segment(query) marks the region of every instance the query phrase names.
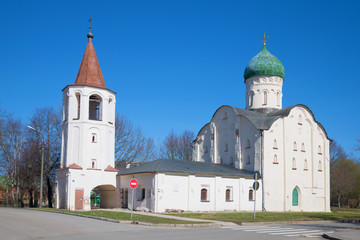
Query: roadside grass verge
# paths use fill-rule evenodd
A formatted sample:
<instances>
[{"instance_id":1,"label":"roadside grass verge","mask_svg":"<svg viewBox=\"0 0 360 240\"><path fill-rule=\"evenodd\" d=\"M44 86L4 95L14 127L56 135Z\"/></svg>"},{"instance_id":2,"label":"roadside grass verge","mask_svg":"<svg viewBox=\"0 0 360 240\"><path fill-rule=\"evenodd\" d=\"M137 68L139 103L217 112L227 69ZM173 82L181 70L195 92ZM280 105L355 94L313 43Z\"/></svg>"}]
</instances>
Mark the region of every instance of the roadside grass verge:
<instances>
[{"instance_id":1,"label":"roadside grass verge","mask_svg":"<svg viewBox=\"0 0 360 240\"><path fill-rule=\"evenodd\" d=\"M119 212L103 211L99 210L93 211L71 211L60 209L47 208L43 208L41 209L36 209L39 210L43 210L47 211L58 212L69 213L79 215L90 216L106 218L115 220L119 220L130 221L130 213ZM157 217L142 215L133 214L133 218L132 221L137 222L144 222L156 224L199 224L210 223L208 222L199 222L194 219L194 221L188 221L172 219Z\"/></svg>"},{"instance_id":2,"label":"roadside grass verge","mask_svg":"<svg viewBox=\"0 0 360 240\"><path fill-rule=\"evenodd\" d=\"M178 216L194 218L233 222L238 224L244 222L270 222L293 221L306 221L323 220L346 221L360 221L360 209L339 208L332 208L332 212L328 213L318 212L257 212L255 221L253 218L253 212L233 212L193 213L186 213L172 214L170 215Z\"/></svg>"}]
</instances>

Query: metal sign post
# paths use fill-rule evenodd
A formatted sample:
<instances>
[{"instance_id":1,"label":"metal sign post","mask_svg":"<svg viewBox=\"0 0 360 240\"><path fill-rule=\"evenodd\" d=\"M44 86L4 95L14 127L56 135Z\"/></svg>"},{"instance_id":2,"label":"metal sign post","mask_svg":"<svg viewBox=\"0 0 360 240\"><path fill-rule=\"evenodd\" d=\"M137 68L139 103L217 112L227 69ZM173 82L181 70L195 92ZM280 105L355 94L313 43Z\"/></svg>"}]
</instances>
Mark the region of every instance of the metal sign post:
<instances>
[{"instance_id":1,"label":"metal sign post","mask_svg":"<svg viewBox=\"0 0 360 240\"><path fill-rule=\"evenodd\" d=\"M255 192L254 195L254 219L256 219L256 192L259 188L259 182L256 180L259 180L261 177L260 173L257 171L255 171L254 174L253 178L254 178L253 188Z\"/></svg>"},{"instance_id":2,"label":"metal sign post","mask_svg":"<svg viewBox=\"0 0 360 240\"><path fill-rule=\"evenodd\" d=\"M132 197L131 212L131 221L132 219L133 212L134 206L133 208L134 200L134 189L136 189L138 185L138 181L135 179L132 179L129 183L131 189L132 187Z\"/></svg>"}]
</instances>

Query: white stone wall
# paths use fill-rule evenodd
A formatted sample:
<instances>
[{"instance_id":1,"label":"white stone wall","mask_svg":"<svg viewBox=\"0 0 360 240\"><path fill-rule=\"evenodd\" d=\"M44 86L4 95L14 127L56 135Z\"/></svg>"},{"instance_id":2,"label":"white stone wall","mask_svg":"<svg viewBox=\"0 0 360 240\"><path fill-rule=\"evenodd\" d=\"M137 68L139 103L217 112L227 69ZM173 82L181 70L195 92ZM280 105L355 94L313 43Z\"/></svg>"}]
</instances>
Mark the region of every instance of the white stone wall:
<instances>
[{"instance_id":1,"label":"white stone wall","mask_svg":"<svg viewBox=\"0 0 360 240\"><path fill-rule=\"evenodd\" d=\"M71 210L75 210L75 190L84 190L83 205L85 210L90 210L90 194L94 187L102 186L101 203L103 207L115 206L119 203L112 201L118 201L118 193L116 189L116 172L103 171L109 166L114 167L115 107L116 102L114 93L110 90L87 86L68 85L63 91L63 128L62 137L61 168L57 173L57 189L58 203L57 207L64 208ZM89 97L95 94L101 98L100 116L100 120L93 120L89 119ZM74 163L83 169L67 169ZM105 189L113 189L106 192Z\"/></svg>"},{"instance_id":2,"label":"white stone wall","mask_svg":"<svg viewBox=\"0 0 360 240\"><path fill-rule=\"evenodd\" d=\"M250 78L246 80L246 110L254 109L265 108L269 108L282 109L282 92L283 78L276 76L256 76ZM264 98L264 94L266 94L266 101Z\"/></svg>"},{"instance_id":3,"label":"white stone wall","mask_svg":"<svg viewBox=\"0 0 360 240\"><path fill-rule=\"evenodd\" d=\"M64 104L70 104L62 108L69 111L64 113L63 126L63 136L62 147L61 166L62 168L67 167L74 163L85 168L92 168L92 161L96 161L95 168L99 169L103 169L110 165L110 166L114 166L114 142L115 134L114 130L115 112L115 94L109 90L86 86L69 86L64 89ZM89 120L89 97L94 94L99 95L102 99L102 120ZM80 94L80 116L78 116L78 102L76 94ZM94 133L96 137L95 142L91 141Z\"/></svg>"},{"instance_id":4,"label":"white stone wall","mask_svg":"<svg viewBox=\"0 0 360 240\"><path fill-rule=\"evenodd\" d=\"M203 175L190 175L179 173L142 173L130 175L118 175L118 185L120 189L124 189L129 188L129 181L133 178L137 179L142 187L144 187L147 195L143 201L134 201L134 208L137 210L144 210L156 212L165 212L169 210L200 211L253 211L254 207L254 201L249 199L249 190L252 189L253 180L241 178L233 177L207 176ZM201 189L205 187L208 191L208 197L207 201L201 201ZM261 211L261 191L257 191L257 210ZM226 190L231 189L231 196L230 201L226 201ZM128 205L131 209L131 190L129 189Z\"/></svg>"},{"instance_id":5,"label":"white stone wall","mask_svg":"<svg viewBox=\"0 0 360 240\"><path fill-rule=\"evenodd\" d=\"M251 171L259 170L261 154L260 153L260 140L261 142L260 133L248 119L244 117L235 115L234 110L228 106L221 106L214 115L210 123L205 126L199 133L195 142L194 161L211 162L230 166ZM205 149L209 150L205 153Z\"/></svg>"},{"instance_id":6,"label":"white stone wall","mask_svg":"<svg viewBox=\"0 0 360 240\"><path fill-rule=\"evenodd\" d=\"M116 172L108 172L100 170L72 169L62 169L57 171L56 170L57 182L57 208L61 208L69 210L75 210L75 190L84 190L83 205L84 206L83 210L91 210L90 199L90 195L92 190L96 187L106 186L108 189L112 189L117 196L118 194L116 187ZM119 196L108 198L103 198L102 202L105 208L110 207L118 207L118 202ZM105 202L110 200L112 202Z\"/></svg>"},{"instance_id":7,"label":"white stone wall","mask_svg":"<svg viewBox=\"0 0 360 240\"><path fill-rule=\"evenodd\" d=\"M289 116L276 121L269 130L264 132L264 171L263 175L264 179L265 203L265 209L269 211L330 211L329 192L329 141L326 136L326 134L315 121L312 114L304 107L298 106L291 110ZM299 190L299 206L292 206L292 191L296 186ZM274 157L276 154L278 163L274 163ZM321 146L322 153L318 152L318 146ZM274 146L274 139L277 143L277 147ZM292 165L294 160L295 166Z\"/></svg>"},{"instance_id":8,"label":"white stone wall","mask_svg":"<svg viewBox=\"0 0 360 240\"><path fill-rule=\"evenodd\" d=\"M125 175L121 175L117 176L118 183L118 187L123 193L126 188L128 191L128 208L131 209L132 207L132 190L129 185L131 179L136 178L138 182L138 187L134 191L134 210L149 211L154 211L155 207L155 194L156 196L155 187L155 178L153 173L142 173L144 174ZM145 198L141 199L140 197L142 189L145 189Z\"/></svg>"}]
</instances>

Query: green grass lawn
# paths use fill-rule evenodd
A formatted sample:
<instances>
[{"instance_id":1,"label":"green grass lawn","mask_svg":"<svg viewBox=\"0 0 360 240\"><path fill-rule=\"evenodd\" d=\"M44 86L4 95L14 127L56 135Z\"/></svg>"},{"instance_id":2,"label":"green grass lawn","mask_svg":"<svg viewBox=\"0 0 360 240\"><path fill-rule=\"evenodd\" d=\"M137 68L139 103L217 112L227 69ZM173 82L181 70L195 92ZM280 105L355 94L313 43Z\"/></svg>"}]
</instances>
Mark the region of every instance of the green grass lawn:
<instances>
[{"instance_id":1,"label":"green grass lawn","mask_svg":"<svg viewBox=\"0 0 360 240\"><path fill-rule=\"evenodd\" d=\"M236 223L249 222L265 222L288 221L327 220L334 220L338 221L347 220L351 220L360 221L360 209L340 208L332 208L332 213L310 212L257 212L255 221L253 218L253 212L231 212L197 213L190 213L170 214L173 215L194 218L215 220L224 221L228 221Z\"/></svg>"},{"instance_id":2,"label":"green grass lawn","mask_svg":"<svg viewBox=\"0 0 360 240\"><path fill-rule=\"evenodd\" d=\"M130 221L130 213L119 212L103 211L99 210L93 211L69 211L60 209L46 208L42 208L41 210L51 211L58 212L63 212L81 215L100 217L107 218L115 220L126 220ZM205 223L203 222L197 222L195 218L194 221L188 221L169 219L165 218L157 217L142 215L133 214L133 221L144 222L159 224L194 224Z\"/></svg>"}]
</instances>

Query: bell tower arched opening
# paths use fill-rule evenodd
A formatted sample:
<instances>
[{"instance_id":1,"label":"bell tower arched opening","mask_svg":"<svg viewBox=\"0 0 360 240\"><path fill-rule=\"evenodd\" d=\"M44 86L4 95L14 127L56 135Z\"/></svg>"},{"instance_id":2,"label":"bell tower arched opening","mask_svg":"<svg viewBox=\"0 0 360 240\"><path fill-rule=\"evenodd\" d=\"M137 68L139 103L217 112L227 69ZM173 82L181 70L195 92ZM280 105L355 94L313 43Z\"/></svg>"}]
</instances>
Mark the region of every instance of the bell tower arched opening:
<instances>
[{"instance_id":1,"label":"bell tower arched opening","mask_svg":"<svg viewBox=\"0 0 360 240\"><path fill-rule=\"evenodd\" d=\"M102 119L102 98L98 95L94 95L96 94L89 96L89 120L97 120L101 121Z\"/></svg>"}]
</instances>

